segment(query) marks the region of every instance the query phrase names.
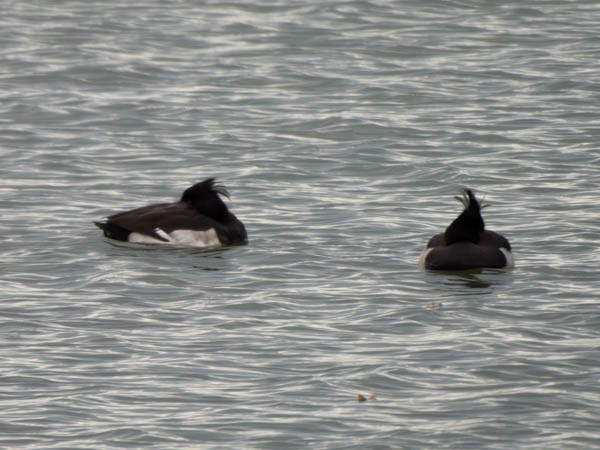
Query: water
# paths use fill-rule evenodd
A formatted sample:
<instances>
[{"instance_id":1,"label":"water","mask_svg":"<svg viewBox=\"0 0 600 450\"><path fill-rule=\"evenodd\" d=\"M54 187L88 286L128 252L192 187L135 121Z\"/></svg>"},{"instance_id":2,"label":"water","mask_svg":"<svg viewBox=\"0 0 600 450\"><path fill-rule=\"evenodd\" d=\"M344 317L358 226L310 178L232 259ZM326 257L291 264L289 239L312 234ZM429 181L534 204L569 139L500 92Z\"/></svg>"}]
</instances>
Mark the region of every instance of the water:
<instances>
[{"instance_id":1,"label":"water","mask_svg":"<svg viewBox=\"0 0 600 450\"><path fill-rule=\"evenodd\" d=\"M600 317L598 310L600 120L599 7L593 2L383 2L186 2L72 2L9 2L0 17L1 178L0 319L0 447L21 449L126 448L399 448L588 449L600 446ZM249 229L250 245L210 252L110 244L91 223L112 212L176 198L190 183L216 175L232 192L231 208ZM488 227L509 237L515 249L516 269L465 274L437 274L417 270L418 255L429 237L443 229L461 209L453 197L462 185L472 187L492 205L484 211ZM357 402L358 393L377 400Z\"/></svg>"}]
</instances>

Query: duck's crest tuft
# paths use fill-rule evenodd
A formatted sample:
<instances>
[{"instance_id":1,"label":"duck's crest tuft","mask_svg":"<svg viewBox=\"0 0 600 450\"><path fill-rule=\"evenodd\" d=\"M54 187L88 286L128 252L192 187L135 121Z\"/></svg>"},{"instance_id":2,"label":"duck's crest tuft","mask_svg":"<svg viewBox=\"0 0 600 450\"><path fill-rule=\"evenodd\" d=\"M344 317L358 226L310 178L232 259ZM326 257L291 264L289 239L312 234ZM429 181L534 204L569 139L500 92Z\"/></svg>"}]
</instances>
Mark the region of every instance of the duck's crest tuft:
<instances>
[{"instance_id":1,"label":"duck's crest tuft","mask_svg":"<svg viewBox=\"0 0 600 450\"><path fill-rule=\"evenodd\" d=\"M209 178L192 186L185 190L182 195L181 201L190 205L196 209L200 213L219 221L223 219L228 213L228 208L218 195L221 195L229 198L229 194L224 185L218 184L214 178Z\"/></svg>"},{"instance_id":2,"label":"duck's crest tuft","mask_svg":"<svg viewBox=\"0 0 600 450\"><path fill-rule=\"evenodd\" d=\"M230 197L228 192L225 186L217 183L215 178L210 178L195 184L184 191L180 200L187 203L192 203L196 199L218 194L225 196L229 199Z\"/></svg>"},{"instance_id":3,"label":"duck's crest tuft","mask_svg":"<svg viewBox=\"0 0 600 450\"><path fill-rule=\"evenodd\" d=\"M485 224L481 215L481 209L487 206L480 203L471 189L464 188L461 196L454 197L463 204L465 208L461 214L449 225L445 232L446 246L456 242L471 242L477 244L480 239L480 233L484 231Z\"/></svg>"}]
</instances>

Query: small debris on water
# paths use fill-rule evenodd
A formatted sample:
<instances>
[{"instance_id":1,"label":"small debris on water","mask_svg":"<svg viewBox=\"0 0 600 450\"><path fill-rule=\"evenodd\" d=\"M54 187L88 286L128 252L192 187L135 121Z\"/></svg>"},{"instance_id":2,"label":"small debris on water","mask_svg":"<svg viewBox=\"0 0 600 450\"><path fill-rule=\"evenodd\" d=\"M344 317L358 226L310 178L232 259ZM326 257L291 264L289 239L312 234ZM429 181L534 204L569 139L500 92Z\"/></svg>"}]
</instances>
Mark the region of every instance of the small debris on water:
<instances>
[{"instance_id":1,"label":"small debris on water","mask_svg":"<svg viewBox=\"0 0 600 450\"><path fill-rule=\"evenodd\" d=\"M441 308L444 305L440 302L432 302L425 305L426 309L432 310Z\"/></svg>"}]
</instances>

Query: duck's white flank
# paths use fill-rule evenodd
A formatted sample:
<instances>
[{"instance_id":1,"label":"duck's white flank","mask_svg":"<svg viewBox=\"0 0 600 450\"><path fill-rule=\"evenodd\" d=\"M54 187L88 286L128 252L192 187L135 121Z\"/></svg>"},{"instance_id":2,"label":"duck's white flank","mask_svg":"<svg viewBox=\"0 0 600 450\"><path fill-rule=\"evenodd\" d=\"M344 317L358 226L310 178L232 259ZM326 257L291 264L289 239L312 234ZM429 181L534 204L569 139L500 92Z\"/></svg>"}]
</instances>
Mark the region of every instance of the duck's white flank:
<instances>
[{"instance_id":1,"label":"duck's white flank","mask_svg":"<svg viewBox=\"0 0 600 450\"><path fill-rule=\"evenodd\" d=\"M425 269L425 266L426 258L429 252L430 252L434 249L425 247L422 252L419 259L418 267L421 269Z\"/></svg>"},{"instance_id":2,"label":"duck's white flank","mask_svg":"<svg viewBox=\"0 0 600 450\"><path fill-rule=\"evenodd\" d=\"M128 236L128 241L133 243L154 244L161 244L182 245L199 247L220 246L221 244L215 229L210 229L201 231L197 230L174 230L169 233L167 233L161 229L156 229L155 232L162 238L167 240L165 241L137 232L133 232Z\"/></svg>"},{"instance_id":3,"label":"duck's white flank","mask_svg":"<svg viewBox=\"0 0 600 450\"><path fill-rule=\"evenodd\" d=\"M498 249L504 254L506 261L506 268L510 268L514 267L514 261L513 256L511 252L505 248L502 247Z\"/></svg>"}]
</instances>

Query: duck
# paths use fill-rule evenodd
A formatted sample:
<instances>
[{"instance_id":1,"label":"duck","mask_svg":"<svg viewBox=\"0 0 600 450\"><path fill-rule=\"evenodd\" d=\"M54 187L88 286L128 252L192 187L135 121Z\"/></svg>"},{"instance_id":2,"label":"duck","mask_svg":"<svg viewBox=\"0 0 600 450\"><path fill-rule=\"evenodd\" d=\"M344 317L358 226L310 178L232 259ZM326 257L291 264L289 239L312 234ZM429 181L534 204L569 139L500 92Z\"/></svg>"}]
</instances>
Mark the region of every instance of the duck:
<instances>
[{"instance_id":1,"label":"duck","mask_svg":"<svg viewBox=\"0 0 600 450\"><path fill-rule=\"evenodd\" d=\"M464 188L461 196L454 197L463 204L464 209L454 221L446 228L445 232L434 235L428 242L421 254L419 261L421 267L430 270L453 271L488 268L509 268L514 266L514 261L511 246L508 240L500 234L486 229L481 210L489 205L481 203L476 197L472 189Z\"/></svg>"},{"instance_id":2,"label":"duck","mask_svg":"<svg viewBox=\"0 0 600 450\"><path fill-rule=\"evenodd\" d=\"M196 247L217 247L247 243L248 236L244 225L228 208L220 196L230 199L229 193L224 185L218 184L215 178L208 178L185 189L179 200L175 202L154 204L114 214L93 223L103 231L104 236L112 240L144 244L166 244Z\"/></svg>"}]
</instances>

